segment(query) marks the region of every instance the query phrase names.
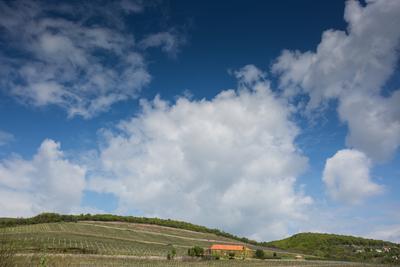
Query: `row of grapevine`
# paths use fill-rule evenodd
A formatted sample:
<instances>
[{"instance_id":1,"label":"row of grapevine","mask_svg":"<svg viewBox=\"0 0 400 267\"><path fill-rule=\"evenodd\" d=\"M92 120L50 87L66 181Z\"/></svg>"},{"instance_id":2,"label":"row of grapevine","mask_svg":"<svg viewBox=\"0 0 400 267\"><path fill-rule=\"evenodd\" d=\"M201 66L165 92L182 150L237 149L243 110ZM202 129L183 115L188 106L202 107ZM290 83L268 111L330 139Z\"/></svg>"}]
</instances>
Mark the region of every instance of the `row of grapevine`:
<instances>
[{"instance_id":1,"label":"row of grapevine","mask_svg":"<svg viewBox=\"0 0 400 267\"><path fill-rule=\"evenodd\" d=\"M276 267L346 267L376 267L379 265L375 265L356 263L330 262L322 261L274 261L248 260L242 261L238 260L214 261L204 261L158 260L143 259L121 258L91 257L61 257L47 256L46 260L49 266L62 267L68 266L71 267L91 267L104 266L108 267L121 266L159 267ZM38 256L20 258L17 262L16 266L38 266L36 264L41 257L40 255Z\"/></svg>"}]
</instances>

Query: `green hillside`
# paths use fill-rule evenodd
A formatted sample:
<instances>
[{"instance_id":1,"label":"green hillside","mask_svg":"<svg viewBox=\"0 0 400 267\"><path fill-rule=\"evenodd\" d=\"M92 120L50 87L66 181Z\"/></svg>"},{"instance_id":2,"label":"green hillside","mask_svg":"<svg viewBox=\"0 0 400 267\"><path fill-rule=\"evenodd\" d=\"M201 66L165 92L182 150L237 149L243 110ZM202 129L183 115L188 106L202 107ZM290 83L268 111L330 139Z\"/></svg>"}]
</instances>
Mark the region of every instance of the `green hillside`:
<instances>
[{"instance_id":1,"label":"green hillside","mask_svg":"<svg viewBox=\"0 0 400 267\"><path fill-rule=\"evenodd\" d=\"M301 253L309 254L324 258L339 260L384 263L396 263L400 264L400 245L390 242L343 235L316 233L299 233L288 238L280 240L264 243L268 246Z\"/></svg>"},{"instance_id":2,"label":"green hillside","mask_svg":"<svg viewBox=\"0 0 400 267\"><path fill-rule=\"evenodd\" d=\"M114 222L124 222L131 223L155 225L168 227L187 230L204 233L208 233L232 239L241 242L258 245L257 241L250 240L244 237L239 237L217 229L211 229L204 226L196 225L191 223L168 219L152 218L128 216L122 216L107 214L96 214L64 215L53 213L43 213L34 217L28 218L0 218L0 228L22 225L28 225L44 223L59 222L68 222L91 221Z\"/></svg>"},{"instance_id":3,"label":"green hillside","mask_svg":"<svg viewBox=\"0 0 400 267\"><path fill-rule=\"evenodd\" d=\"M48 223L10 227L0 229L0 233L15 245L18 252L25 253L33 253L38 252L92 254L115 255L156 256L165 257L169 251L173 248L177 251L177 255L181 256L186 254L188 248L195 246L208 247L214 242L223 243L235 243L235 241L212 234L193 232L185 230L157 226L119 222L114 223L108 222L81 221L76 223L70 222L52 223Z\"/></svg>"},{"instance_id":4,"label":"green hillside","mask_svg":"<svg viewBox=\"0 0 400 267\"><path fill-rule=\"evenodd\" d=\"M314 253L320 257L338 258L327 254L316 253L312 248L320 246L309 234L305 239L293 237L297 242L293 242L288 239L269 243L243 242L244 238L240 238L218 230L183 222L153 218L127 217L108 215L63 215L48 213L31 218L0 218L0 266L147 266L261 266L372 266L370 265L359 265L355 263L330 261L326 258L319 262L317 257L309 255ZM188 250L196 246L205 249L216 243L221 244L242 244L254 250L260 249L264 251L264 260L249 258L244 261L238 259L231 261L222 260L206 260L198 258L188 257ZM2 255L9 250L13 252L13 264L6 265L2 264ZM369 247L382 247L381 241L370 240ZM173 260L166 260L171 253L175 256ZM384 241L384 245L397 246ZM295 259L301 253L300 261ZM355 258L345 258L351 261Z\"/></svg>"},{"instance_id":5,"label":"green hillside","mask_svg":"<svg viewBox=\"0 0 400 267\"><path fill-rule=\"evenodd\" d=\"M198 258L189 264L182 264L182 259L187 258L188 249L195 247L208 248L213 244L244 244L249 247L254 248L252 244L240 242L238 237L233 238L223 232L183 222L153 218L124 217L111 215L63 215L46 213L30 218L0 219L0 266L38 266L42 258L49 262L46 266L124 266L175 266L196 266ZM16 253L17 265L2 265L1 258L2 246L11 248ZM282 252L278 252L277 257L294 259L293 255ZM166 261L168 255L173 252L175 256L174 265L170 261ZM273 255L273 251L265 249L266 255ZM249 266L256 266L253 261ZM69 264L63 264L67 259Z\"/></svg>"}]
</instances>

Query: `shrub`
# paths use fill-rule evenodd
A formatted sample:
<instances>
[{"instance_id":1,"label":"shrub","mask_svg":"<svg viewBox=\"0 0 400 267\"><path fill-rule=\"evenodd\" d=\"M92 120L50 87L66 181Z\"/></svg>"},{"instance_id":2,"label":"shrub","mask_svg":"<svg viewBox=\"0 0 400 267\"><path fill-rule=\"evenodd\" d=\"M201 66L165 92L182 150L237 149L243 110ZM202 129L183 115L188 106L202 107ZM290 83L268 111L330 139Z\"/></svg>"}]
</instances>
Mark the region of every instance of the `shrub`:
<instances>
[{"instance_id":1,"label":"shrub","mask_svg":"<svg viewBox=\"0 0 400 267\"><path fill-rule=\"evenodd\" d=\"M173 260L175 258L176 254L176 249L174 248L173 247L169 253L168 251L167 258L169 260Z\"/></svg>"},{"instance_id":2,"label":"shrub","mask_svg":"<svg viewBox=\"0 0 400 267\"><path fill-rule=\"evenodd\" d=\"M259 259L264 259L265 257L265 252L261 249L257 249L255 253L255 257Z\"/></svg>"},{"instance_id":3,"label":"shrub","mask_svg":"<svg viewBox=\"0 0 400 267\"><path fill-rule=\"evenodd\" d=\"M204 250L203 248L198 246L194 246L194 247L188 249L188 256L195 257L203 257L204 255Z\"/></svg>"}]
</instances>

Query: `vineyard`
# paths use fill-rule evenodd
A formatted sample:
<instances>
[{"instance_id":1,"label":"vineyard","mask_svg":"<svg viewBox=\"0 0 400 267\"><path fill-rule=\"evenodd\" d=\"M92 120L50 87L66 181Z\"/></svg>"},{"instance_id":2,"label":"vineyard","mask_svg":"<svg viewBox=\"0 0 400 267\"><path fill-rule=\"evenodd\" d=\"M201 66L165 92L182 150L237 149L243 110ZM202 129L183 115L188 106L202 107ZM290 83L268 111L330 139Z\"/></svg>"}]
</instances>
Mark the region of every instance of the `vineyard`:
<instances>
[{"instance_id":1,"label":"vineyard","mask_svg":"<svg viewBox=\"0 0 400 267\"><path fill-rule=\"evenodd\" d=\"M293 260L295 254L271 250L264 248L266 255L277 254L283 260L224 260L202 261L187 257L188 248L195 246L206 248L215 243L238 244L238 241L210 233L204 233L162 226L154 225L118 222L80 221L76 222L44 223L0 228L0 238L10 244L17 253L12 266L129 266L146 266L150 267L173 266L180 267L191 266L195 267L210 266L220 267L227 266L260 266L333 266L372 266L363 264L309 260ZM174 260L166 260L166 255L173 250L177 253Z\"/></svg>"},{"instance_id":2,"label":"vineyard","mask_svg":"<svg viewBox=\"0 0 400 267\"><path fill-rule=\"evenodd\" d=\"M125 257L107 256L83 256L79 255L57 256L50 256L44 257L40 255L34 255L30 256L18 257L15 266L21 267L30 266L38 266L40 262L45 262L46 266L63 267L78 267L95 267L99 266L112 267L120 266L127 267L189 267L276 267L300 267L304 266L311 267L377 267L379 266L384 267L389 265L377 265L356 263L325 261L305 261L283 260L251 260L237 261L229 260L207 261L192 261L174 260L170 261L166 260L148 259L141 259Z\"/></svg>"},{"instance_id":3,"label":"vineyard","mask_svg":"<svg viewBox=\"0 0 400 267\"><path fill-rule=\"evenodd\" d=\"M93 254L118 255L151 256L166 256L173 246L176 250L178 255L186 255L187 249L195 245L207 247L216 242L233 242L233 241L210 234L199 233L182 230L163 227L117 223L83 222L76 223L51 223L21 226L4 228L0 229L0 233L8 240L13 243L17 250L24 253L43 252Z\"/></svg>"}]
</instances>

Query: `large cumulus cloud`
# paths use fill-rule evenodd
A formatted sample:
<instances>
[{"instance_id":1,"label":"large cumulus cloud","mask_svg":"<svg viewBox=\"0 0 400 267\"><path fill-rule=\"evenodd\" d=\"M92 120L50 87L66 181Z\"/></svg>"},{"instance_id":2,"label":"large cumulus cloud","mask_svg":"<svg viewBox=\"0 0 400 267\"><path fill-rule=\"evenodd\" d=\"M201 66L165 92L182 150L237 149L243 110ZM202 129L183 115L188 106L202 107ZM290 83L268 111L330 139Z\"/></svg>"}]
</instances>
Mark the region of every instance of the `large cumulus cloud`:
<instances>
[{"instance_id":1,"label":"large cumulus cloud","mask_svg":"<svg viewBox=\"0 0 400 267\"><path fill-rule=\"evenodd\" d=\"M324 32L320 43L315 51L302 52L285 50L272 66L272 71L279 76L280 86L284 95L290 99L295 99L300 93L308 96L307 101L304 106L306 114L316 113L334 101L337 103L337 110L340 120L348 125L348 133L346 139L346 145L353 149L352 155L357 150L366 157L363 161L370 164L363 164L364 175L353 175L354 169L349 167L348 174L341 173L335 180L343 186L337 186L333 191L325 172L324 180L328 190L335 199L350 194L348 185L359 183L362 176L365 183L361 183L355 190L365 196L373 194L378 188L369 182L368 174L374 164L390 161L400 147L400 90L392 90L397 88L391 88L384 94L386 84L397 68L399 56L400 40L400 2L395 0L381 1L370 0L363 6L359 1L347 1L344 16L348 26L346 31L335 30L331 29ZM333 165L338 165L338 160L351 152L340 151L332 158L327 160L325 171L329 173ZM356 164L359 171L360 164L358 160ZM349 199L348 203L359 202ZM355 198L362 197L355 194Z\"/></svg>"},{"instance_id":2,"label":"large cumulus cloud","mask_svg":"<svg viewBox=\"0 0 400 267\"><path fill-rule=\"evenodd\" d=\"M211 100L190 100L182 96L174 103L168 103L157 96L152 102L142 101L142 112L133 118L120 123L117 132L106 134L106 143L101 152L101 161L104 173L109 173L104 177L93 177L90 181L90 190L113 193L119 198L119 211L139 210L146 215L178 218L215 227L256 238L269 238L280 237L286 234L295 221L306 219L304 208L313 201L299 190L295 179L307 168L307 159L297 148L294 141L300 131L291 120L291 110L285 101L277 97L270 89L261 72L253 66L247 66L236 73L240 85L238 89L223 91Z\"/></svg>"},{"instance_id":3,"label":"large cumulus cloud","mask_svg":"<svg viewBox=\"0 0 400 267\"><path fill-rule=\"evenodd\" d=\"M348 149L339 150L332 158L327 159L323 175L323 180L331 197L341 202L353 204L359 203L367 197L381 193L383 191L383 187L373 182L370 173L370 169L371 161L360 151Z\"/></svg>"},{"instance_id":4,"label":"large cumulus cloud","mask_svg":"<svg viewBox=\"0 0 400 267\"><path fill-rule=\"evenodd\" d=\"M327 105L330 100L339 100L338 112L342 121L347 123L349 130L347 138L347 145L362 151L374 160L380 162L390 159L397 150L400 144L399 90L386 97L381 95L385 84L396 69L399 54L400 30L398 26L400 22L400 2L395 0L386 1L367 1L365 8L357 1L347 1L344 18L348 23L347 31L328 30L323 33L322 39L315 52L309 51L302 53L298 51L284 51L274 64L271 70L280 75L280 85L286 96L294 96L304 93L310 97L306 107L308 112L315 110L322 106Z\"/></svg>"}]
</instances>

